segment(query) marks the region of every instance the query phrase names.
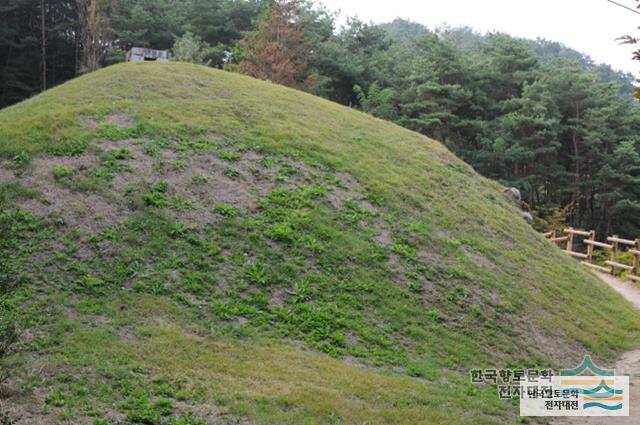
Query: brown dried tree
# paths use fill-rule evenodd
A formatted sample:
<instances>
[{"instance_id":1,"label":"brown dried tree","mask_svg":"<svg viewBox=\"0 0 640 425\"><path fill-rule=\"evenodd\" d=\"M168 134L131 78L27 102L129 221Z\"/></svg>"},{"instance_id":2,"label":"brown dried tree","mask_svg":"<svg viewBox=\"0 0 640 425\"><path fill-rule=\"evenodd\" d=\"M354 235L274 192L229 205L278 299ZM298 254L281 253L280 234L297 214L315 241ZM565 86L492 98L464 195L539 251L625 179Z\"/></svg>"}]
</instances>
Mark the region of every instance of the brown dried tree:
<instances>
[{"instance_id":1,"label":"brown dried tree","mask_svg":"<svg viewBox=\"0 0 640 425\"><path fill-rule=\"evenodd\" d=\"M287 86L308 90L313 85L315 78L306 74L314 42L305 40L305 23L301 16L301 0L281 0L274 2L270 10L259 19L256 30L245 34L241 44L245 57L239 64L241 71L251 76Z\"/></svg>"}]
</instances>

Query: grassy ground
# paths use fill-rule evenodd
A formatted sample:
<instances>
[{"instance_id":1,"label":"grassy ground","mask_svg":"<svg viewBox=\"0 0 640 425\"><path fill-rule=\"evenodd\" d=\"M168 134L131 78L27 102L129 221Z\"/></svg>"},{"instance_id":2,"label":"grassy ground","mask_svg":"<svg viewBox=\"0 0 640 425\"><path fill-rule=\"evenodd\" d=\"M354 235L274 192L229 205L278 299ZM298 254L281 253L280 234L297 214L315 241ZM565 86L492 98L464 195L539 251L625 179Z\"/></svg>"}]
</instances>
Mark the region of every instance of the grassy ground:
<instances>
[{"instance_id":1,"label":"grassy ground","mask_svg":"<svg viewBox=\"0 0 640 425\"><path fill-rule=\"evenodd\" d=\"M640 321L628 303L534 232L501 194L498 185L482 178L438 143L402 128L309 95L234 74L186 64L117 65L85 76L0 112L0 215L3 304L3 320L13 316L22 332L14 353L1 361L9 376L2 390L2 405L23 423L201 423L318 424L514 423L517 404L498 401L495 388L469 384L470 367L572 367L588 352L607 365L622 351L637 347Z\"/></svg>"}]
</instances>

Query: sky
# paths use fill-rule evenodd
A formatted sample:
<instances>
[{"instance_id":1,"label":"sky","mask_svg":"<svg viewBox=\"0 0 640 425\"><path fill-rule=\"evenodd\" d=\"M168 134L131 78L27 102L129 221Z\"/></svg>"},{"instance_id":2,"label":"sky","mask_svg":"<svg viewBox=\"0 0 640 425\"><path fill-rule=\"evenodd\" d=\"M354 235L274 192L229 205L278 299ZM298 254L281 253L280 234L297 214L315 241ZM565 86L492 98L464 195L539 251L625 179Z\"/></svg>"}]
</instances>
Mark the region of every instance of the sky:
<instances>
[{"instance_id":1,"label":"sky","mask_svg":"<svg viewBox=\"0 0 640 425\"><path fill-rule=\"evenodd\" d=\"M424 24L431 29L444 24L451 26L468 26L480 32L495 31L505 32L511 35L534 39L539 37L558 42L591 56L594 61L610 64L615 70L622 70L640 77L640 62L631 60L633 46L619 44L616 38L626 34L640 36L640 15L617 6L605 0L415 0L319 0L331 11L340 11L338 22L343 24L348 16L358 16L362 21L379 23L391 21L397 17ZM634 9L637 2L633 0L616 0Z\"/></svg>"}]
</instances>

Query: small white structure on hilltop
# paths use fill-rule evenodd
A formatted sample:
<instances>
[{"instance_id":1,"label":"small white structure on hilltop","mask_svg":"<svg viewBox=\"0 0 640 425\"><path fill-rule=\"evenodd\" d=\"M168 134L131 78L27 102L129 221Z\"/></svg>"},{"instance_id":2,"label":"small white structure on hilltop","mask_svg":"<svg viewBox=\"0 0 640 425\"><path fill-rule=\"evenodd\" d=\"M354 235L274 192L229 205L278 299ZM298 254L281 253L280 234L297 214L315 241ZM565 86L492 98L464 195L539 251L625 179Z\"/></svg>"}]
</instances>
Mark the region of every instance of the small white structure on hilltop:
<instances>
[{"instance_id":1,"label":"small white structure on hilltop","mask_svg":"<svg viewBox=\"0 0 640 425\"><path fill-rule=\"evenodd\" d=\"M167 50L157 50L137 47L133 47L128 51L126 56L127 62L139 62L148 61L169 62L169 55Z\"/></svg>"}]
</instances>

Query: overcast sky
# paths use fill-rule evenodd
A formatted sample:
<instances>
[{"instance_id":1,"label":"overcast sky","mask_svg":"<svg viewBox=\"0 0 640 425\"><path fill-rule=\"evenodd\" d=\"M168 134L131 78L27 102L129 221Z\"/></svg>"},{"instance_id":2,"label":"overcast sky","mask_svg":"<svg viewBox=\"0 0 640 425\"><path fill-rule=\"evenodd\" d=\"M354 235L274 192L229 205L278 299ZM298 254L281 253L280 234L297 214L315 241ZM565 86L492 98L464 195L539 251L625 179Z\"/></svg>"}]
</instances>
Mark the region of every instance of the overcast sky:
<instances>
[{"instance_id":1,"label":"overcast sky","mask_svg":"<svg viewBox=\"0 0 640 425\"><path fill-rule=\"evenodd\" d=\"M610 64L613 68L631 72L636 76L640 76L640 62L631 60L632 47L627 45L620 46L615 39L624 34L640 35L640 15L621 8L604 0L411 0L319 0L333 11L341 10L339 22L344 23L346 16L356 16L365 21L386 22L398 17L421 23L432 29L443 24L454 26L466 25L482 32L497 31L528 38L540 37L559 42L589 55L596 61ZM631 0L616 0L633 8L637 2Z\"/></svg>"}]
</instances>

